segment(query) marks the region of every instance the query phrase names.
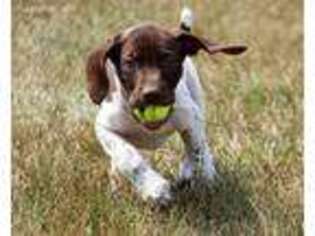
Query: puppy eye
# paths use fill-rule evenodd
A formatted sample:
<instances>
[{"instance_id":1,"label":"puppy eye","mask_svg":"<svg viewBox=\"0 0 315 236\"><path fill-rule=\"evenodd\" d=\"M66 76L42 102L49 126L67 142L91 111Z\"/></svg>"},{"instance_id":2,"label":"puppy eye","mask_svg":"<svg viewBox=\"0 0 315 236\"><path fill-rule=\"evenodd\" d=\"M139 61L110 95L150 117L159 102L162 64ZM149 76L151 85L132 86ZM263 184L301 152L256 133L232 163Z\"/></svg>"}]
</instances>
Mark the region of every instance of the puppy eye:
<instances>
[{"instance_id":1,"label":"puppy eye","mask_svg":"<svg viewBox=\"0 0 315 236\"><path fill-rule=\"evenodd\" d=\"M134 64L134 60L130 59L126 59L125 62L126 65L133 65Z\"/></svg>"},{"instance_id":2,"label":"puppy eye","mask_svg":"<svg viewBox=\"0 0 315 236\"><path fill-rule=\"evenodd\" d=\"M179 63L177 62L179 61L175 60L177 59L171 56L164 56L164 57L160 59L160 65L164 66L168 66L172 65L173 66Z\"/></svg>"},{"instance_id":3,"label":"puppy eye","mask_svg":"<svg viewBox=\"0 0 315 236\"><path fill-rule=\"evenodd\" d=\"M164 60L162 61L166 60L169 60L171 58L171 54L167 53L160 53L160 57L159 55L160 60Z\"/></svg>"}]
</instances>

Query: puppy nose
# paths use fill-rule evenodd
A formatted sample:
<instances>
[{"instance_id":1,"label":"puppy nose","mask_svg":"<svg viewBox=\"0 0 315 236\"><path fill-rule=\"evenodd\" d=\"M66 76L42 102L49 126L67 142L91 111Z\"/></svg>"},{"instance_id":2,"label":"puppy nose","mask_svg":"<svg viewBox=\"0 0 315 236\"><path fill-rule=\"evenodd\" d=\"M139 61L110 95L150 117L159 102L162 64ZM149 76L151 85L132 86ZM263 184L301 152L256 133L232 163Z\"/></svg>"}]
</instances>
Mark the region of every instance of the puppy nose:
<instances>
[{"instance_id":1,"label":"puppy nose","mask_svg":"<svg viewBox=\"0 0 315 236\"><path fill-rule=\"evenodd\" d=\"M148 89L144 91L143 92L143 101L148 104L159 104L163 98L162 92L157 89Z\"/></svg>"}]
</instances>

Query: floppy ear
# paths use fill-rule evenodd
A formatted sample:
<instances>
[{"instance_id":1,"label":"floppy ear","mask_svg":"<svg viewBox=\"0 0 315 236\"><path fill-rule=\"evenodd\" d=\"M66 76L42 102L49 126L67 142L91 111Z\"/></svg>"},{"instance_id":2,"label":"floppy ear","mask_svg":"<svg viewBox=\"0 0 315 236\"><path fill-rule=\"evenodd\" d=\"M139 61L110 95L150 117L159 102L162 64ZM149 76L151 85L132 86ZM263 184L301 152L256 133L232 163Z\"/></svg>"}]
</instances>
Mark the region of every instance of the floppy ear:
<instances>
[{"instance_id":1,"label":"floppy ear","mask_svg":"<svg viewBox=\"0 0 315 236\"><path fill-rule=\"evenodd\" d=\"M108 40L106 43L90 52L86 64L87 88L89 95L92 101L96 104L100 104L105 97L107 96L109 88L109 82L106 67L106 60L109 58L115 64L119 63L120 59L119 60L120 54L120 41L118 35L112 39Z\"/></svg>"},{"instance_id":2,"label":"floppy ear","mask_svg":"<svg viewBox=\"0 0 315 236\"><path fill-rule=\"evenodd\" d=\"M201 49L205 50L208 54L222 53L232 55L237 55L242 53L246 51L247 50L247 46L239 44L235 44L225 45L208 41L208 40L201 37L197 37L191 34L184 32L180 32L176 38L176 39L180 44L181 51L186 57L186 55L190 55L190 56L194 55Z\"/></svg>"}]
</instances>

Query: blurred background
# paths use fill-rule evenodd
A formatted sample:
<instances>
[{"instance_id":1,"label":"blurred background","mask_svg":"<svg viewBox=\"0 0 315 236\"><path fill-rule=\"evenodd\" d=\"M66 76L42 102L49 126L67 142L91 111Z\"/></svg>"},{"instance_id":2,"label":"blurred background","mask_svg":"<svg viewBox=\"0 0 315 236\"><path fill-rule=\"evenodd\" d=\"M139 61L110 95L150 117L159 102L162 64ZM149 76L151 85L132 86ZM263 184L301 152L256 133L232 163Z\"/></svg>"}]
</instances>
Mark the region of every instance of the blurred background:
<instances>
[{"instance_id":1,"label":"blurred background","mask_svg":"<svg viewBox=\"0 0 315 236\"><path fill-rule=\"evenodd\" d=\"M74 0L69 1L55 0L13 0L13 168L12 178L13 188L13 234L18 235L303 235L302 146L303 108L303 38L302 11L303 1L297 0L242 0L238 1L226 0L149 1L97 0L92 1ZM138 199L127 182L121 197L118 201L111 198L107 172L109 161L96 140L93 127L97 107L88 98L85 81L85 61L88 51L106 39L129 26L146 21L152 21L173 27L178 25L181 7L185 4L193 8L197 16L194 32L219 42L241 42L249 46L248 52L238 58L219 55L210 58L201 52L194 60L201 76L207 103L207 129L210 144L215 155L221 179L210 191L201 193L188 190L180 195L173 207L166 212L156 212ZM152 154L151 158L156 167L172 180L176 176L178 163L183 153L182 144L175 134L171 141L164 147Z\"/></svg>"}]
</instances>

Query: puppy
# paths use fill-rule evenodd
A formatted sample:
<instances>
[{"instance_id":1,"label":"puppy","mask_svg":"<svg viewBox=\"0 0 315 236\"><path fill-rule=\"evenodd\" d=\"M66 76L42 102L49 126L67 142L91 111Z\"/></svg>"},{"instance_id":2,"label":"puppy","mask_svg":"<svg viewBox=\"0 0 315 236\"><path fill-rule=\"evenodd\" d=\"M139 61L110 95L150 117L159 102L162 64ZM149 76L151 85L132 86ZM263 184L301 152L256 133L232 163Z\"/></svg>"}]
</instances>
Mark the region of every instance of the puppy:
<instances>
[{"instance_id":1,"label":"puppy","mask_svg":"<svg viewBox=\"0 0 315 236\"><path fill-rule=\"evenodd\" d=\"M195 36L189 32L192 26L192 12L186 8L182 11L180 26L177 30L169 30L153 24L142 24L128 29L107 40L104 44L94 50L89 54L86 67L88 92L92 101L100 106L95 125L96 135L104 150L111 158L111 176L121 175L128 179L138 192L145 200L150 199L158 203L164 204L170 201L172 197L170 182L154 169L150 165L144 158L140 150L145 149L154 150L164 143L171 134L175 131L179 133L185 145L185 155L180 165L178 181L188 181L195 177L204 179L206 183L210 183L216 173L212 154L208 145L205 130L205 118L200 81L195 67L190 57L194 56L200 51L204 51L210 55L221 53L232 55L242 54L247 48L242 45L226 45L212 42L204 38ZM156 115L155 119L148 119L149 110ZM155 107L163 108L163 115L157 116L159 110ZM116 186L113 178L113 189Z\"/></svg>"}]
</instances>

